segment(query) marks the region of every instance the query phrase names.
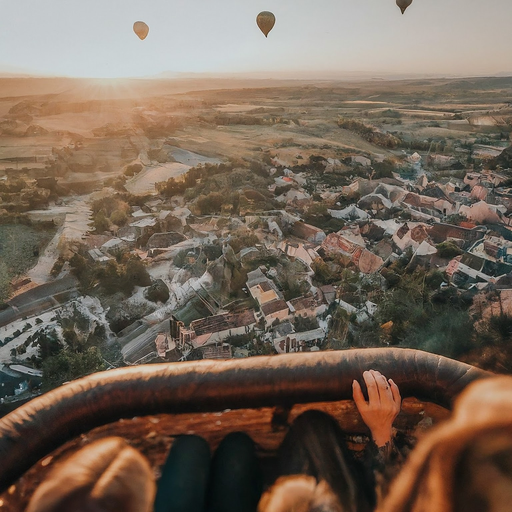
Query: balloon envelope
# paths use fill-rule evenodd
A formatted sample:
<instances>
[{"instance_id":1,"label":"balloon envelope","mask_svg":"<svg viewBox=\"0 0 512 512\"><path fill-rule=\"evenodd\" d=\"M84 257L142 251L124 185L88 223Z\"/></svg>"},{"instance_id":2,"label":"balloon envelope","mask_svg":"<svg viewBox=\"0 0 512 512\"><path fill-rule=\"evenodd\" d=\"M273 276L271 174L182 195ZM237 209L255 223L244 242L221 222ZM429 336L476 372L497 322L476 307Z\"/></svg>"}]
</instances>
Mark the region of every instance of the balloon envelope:
<instances>
[{"instance_id":1,"label":"balloon envelope","mask_svg":"<svg viewBox=\"0 0 512 512\"><path fill-rule=\"evenodd\" d=\"M141 21L138 21L134 23L133 29L137 36L142 40L144 40L147 36L149 32L149 28L147 24Z\"/></svg>"},{"instance_id":2,"label":"balloon envelope","mask_svg":"<svg viewBox=\"0 0 512 512\"><path fill-rule=\"evenodd\" d=\"M400 9L402 13L403 15L405 11L412 3L412 0L396 0L396 3L397 5Z\"/></svg>"},{"instance_id":3,"label":"balloon envelope","mask_svg":"<svg viewBox=\"0 0 512 512\"><path fill-rule=\"evenodd\" d=\"M257 19L257 25L264 34L266 38L274 26L275 22L275 18L274 14L268 11L263 11L258 14Z\"/></svg>"}]
</instances>

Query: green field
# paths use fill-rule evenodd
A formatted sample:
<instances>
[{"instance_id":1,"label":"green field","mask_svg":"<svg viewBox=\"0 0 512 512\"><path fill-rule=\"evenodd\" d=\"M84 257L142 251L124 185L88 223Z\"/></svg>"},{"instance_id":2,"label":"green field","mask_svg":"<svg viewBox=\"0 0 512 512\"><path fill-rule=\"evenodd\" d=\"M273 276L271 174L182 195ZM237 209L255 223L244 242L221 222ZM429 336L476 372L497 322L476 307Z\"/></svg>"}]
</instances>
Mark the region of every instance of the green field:
<instances>
[{"instance_id":1,"label":"green field","mask_svg":"<svg viewBox=\"0 0 512 512\"><path fill-rule=\"evenodd\" d=\"M15 277L21 275L36 264L38 258L37 251L42 251L55 234L55 230L41 229L36 227L18 224L8 224L6 225L0 225L0 303L6 300L9 295L9 283Z\"/></svg>"}]
</instances>

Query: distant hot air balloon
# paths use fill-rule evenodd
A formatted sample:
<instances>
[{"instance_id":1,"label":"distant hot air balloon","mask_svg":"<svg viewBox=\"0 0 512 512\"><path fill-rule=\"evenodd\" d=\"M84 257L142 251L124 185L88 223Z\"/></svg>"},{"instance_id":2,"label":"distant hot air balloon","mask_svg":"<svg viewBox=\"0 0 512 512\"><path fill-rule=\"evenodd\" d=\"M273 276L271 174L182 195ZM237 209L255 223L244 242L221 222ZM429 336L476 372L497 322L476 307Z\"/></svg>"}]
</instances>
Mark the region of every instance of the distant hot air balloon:
<instances>
[{"instance_id":1,"label":"distant hot air balloon","mask_svg":"<svg viewBox=\"0 0 512 512\"><path fill-rule=\"evenodd\" d=\"M396 3L397 5L400 9L402 13L403 14L404 14L406 9L411 5L413 0L396 0Z\"/></svg>"},{"instance_id":2,"label":"distant hot air balloon","mask_svg":"<svg viewBox=\"0 0 512 512\"><path fill-rule=\"evenodd\" d=\"M133 28L134 31L138 37L142 40L144 40L147 36L149 32L149 28L147 24L141 21L138 21L134 23Z\"/></svg>"},{"instance_id":3,"label":"distant hot air balloon","mask_svg":"<svg viewBox=\"0 0 512 512\"><path fill-rule=\"evenodd\" d=\"M264 34L266 38L274 26L275 22L275 18L274 14L268 11L263 11L258 14L257 19L257 25Z\"/></svg>"}]
</instances>

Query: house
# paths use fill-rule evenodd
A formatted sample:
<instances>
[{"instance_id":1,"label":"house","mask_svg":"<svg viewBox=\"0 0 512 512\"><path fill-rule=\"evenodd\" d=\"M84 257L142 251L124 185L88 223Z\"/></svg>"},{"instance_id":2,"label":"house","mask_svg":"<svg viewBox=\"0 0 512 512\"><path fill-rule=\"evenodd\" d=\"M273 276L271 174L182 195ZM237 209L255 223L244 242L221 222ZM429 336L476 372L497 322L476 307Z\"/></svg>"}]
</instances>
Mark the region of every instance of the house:
<instances>
[{"instance_id":1,"label":"house","mask_svg":"<svg viewBox=\"0 0 512 512\"><path fill-rule=\"evenodd\" d=\"M345 238L350 241L362 247L366 247L366 243L364 239L361 235L361 231L358 224L352 224L342 227L337 233Z\"/></svg>"},{"instance_id":2,"label":"house","mask_svg":"<svg viewBox=\"0 0 512 512\"><path fill-rule=\"evenodd\" d=\"M137 221L146 218L150 218L153 216L152 213L147 212L141 209L140 209L133 211L132 216L134 220L135 221Z\"/></svg>"},{"instance_id":3,"label":"house","mask_svg":"<svg viewBox=\"0 0 512 512\"><path fill-rule=\"evenodd\" d=\"M129 249L129 245L125 241L118 238L112 238L106 242L100 247L100 251L105 254L115 254L116 252L125 251Z\"/></svg>"},{"instance_id":4,"label":"house","mask_svg":"<svg viewBox=\"0 0 512 512\"><path fill-rule=\"evenodd\" d=\"M476 185L472 190L470 196L473 199L480 201L486 201L489 192L487 188L481 185Z\"/></svg>"},{"instance_id":5,"label":"house","mask_svg":"<svg viewBox=\"0 0 512 512\"><path fill-rule=\"evenodd\" d=\"M403 252L409 247L412 247L415 251L422 242L429 239L429 227L427 224L419 223L404 223L395 233L392 238L395 245Z\"/></svg>"},{"instance_id":6,"label":"house","mask_svg":"<svg viewBox=\"0 0 512 512\"><path fill-rule=\"evenodd\" d=\"M334 218L338 219L342 219L350 221L361 220L365 220L369 218L369 214L359 208L354 204L344 209L340 210L328 210L328 213Z\"/></svg>"},{"instance_id":7,"label":"house","mask_svg":"<svg viewBox=\"0 0 512 512\"><path fill-rule=\"evenodd\" d=\"M148 241L147 246L148 249L164 248L168 248L181 242L187 240L187 237L180 233L176 232L168 232L166 233L156 233L151 236Z\"/></svg>"},{"instance_id":8,"label":"house","mask_svg":"<svg viewBox=\"0 0 512 512\"><path fill-rule=\"evenodd\" d=\"M280 354L294 352L302 352L318 350L318 345L322 343L327 333L322 328L318 328L313 330L297 333L292 333L285 336L279 337L274 340L274 346L279 355Z\"/></svg>"},{"instance_id":9,"label":"house","mask_svg":"<svg viewBox=\"0 0 512 512\"><path fill-rule=\"evenodd\" d=\"M386 198L394 204L402 200L406 196L408 192L402 186L398 186L385 183L381 182L374 190L373 193L382 196Z\"/></svg>"},{"instance_id":10,"label":"house","mask_svg":"<svg viewBox=\"0 0 512 512\"><path fill-rule=\"evenodd\" d=\"M251 287L249 287L249 291L252 297L257 301L260 306L269 302L276 300L280 298L275 288L275 286L270 280L266 278L266 280L262 281L255 285Z\"/></svg>"},{"instance_id":11,"label":"house","mask_svg":"<svg viewBox=\"0 0 512 512\"><path fill-rule=\"evenodd\" d=\"M158 215L158 220L160 224L161 228L167 232L171 231L175 231L182 232L184 227L182 220L174 215L171 211L167 210L161 210Z\"/></svg>"},{"instance_id":12,"label":"house","mask_svg":"<svg viewBox=\"0 0 512 512\"><path fill-rule=\"evenodd\" d=\"M357 323L362 323L368 320L373 317L377 310L377 305L371 301L367 301L364 305L358 308L346 302L341 299L336 299L336 303L344 310L350 315L354 315Z\"/></svg>"},{"instance_id":13,"label":"house","mask_svg":"<svg viewBox=\"0 0 512 512\"><path fill-rule=\"evenodd\" d=\"M314 249L308 248L302 243L291 243L283 241L277 244L277 248L288 256L291 260L297 259L303 262L306 266L310 267L314 260L319 257L318 253Z\"/></svg>"},{"instance_id":14,"label":"house","mask_svg":"<svg viewBox=\"0 0 512 512\"><path fill-rule=\"evenodd\" d=\"M373 253L366 249L364 249L361 253L357 262L360 271L365 274L372 274L377 272L381 268L385 261L379 256Z\"/></svg>"},{"instance_id":15,"label":"house","mask_svg":"<svg viewBox=\"0 0 512 512\"><path fill-rule=\"evenodd\" d=\"M450 277L452 282L457 286L462 286L477 282L488 282L492 281L492 277L461 262L463 256L459 256L451 260L445 272Z\"/></svg>"},{"instance_id":16,"label":"house","mask_svg":"<svg viewBox=\"0 0 512 512\"><path fill-rule=\"evenodd\" d=\"M292 235L312 243L320 244L325 240L326 236L325 232L319 228L303 222L297 222L292 225L291 230Z\"/></svg>"},{"instance_id":17,"label":"house","mask_svg":"<svg viewBox=\"0 0 512 512\"><path fill-rule=\"evenodd\" d=\"M408 268L414 269L418 265L423 266L428 268L431 264L432 258L437 252L437 248L430 244L425 240L424 240L415 251L413 256L409 263Z\"/></svg>"},{"instance_id":18,"label":"house","mask_svg":"<svg viewBox=\"0 0 512 512\"><path fill-rule=\"evenodd\" d=\"M271 325L275 320L281 321L285 320L289 317L290 313L288 305L283 299L277 299L266 303L261 306L261 310L263 314L265 319L265 323L267 327Z\"/></svg>"},{"instance_id":19,"label":"house","mask_svg":"<svg viewBox=\"0 0 512 512\"><path fill-rule=\"evenodd\" d=\"M291 300L287 302L290 312L295 316L315 318L317 315L317 304L316 299L312 296L305 297L303 296Z\"/></svg>"},{"instance_id":20,"label":"house","mask_svg":"<svg viewBox=\"0 0 512 512\"><path fill-rule=\"evenodd\" d=\"M256 325L256 320L254 310L250 309L239 313L224 313L196 320L190 323L190 329L194 334L196 339L206 335L210 335L207 341L210 344L222 341L231 336L235 336L249 333ZM193 346L195 340L191 339ZM195 345L199 345L197 341ZM189 337L194 339L194 336Z\"/></svg>"},{"instance_id":21,"label":"house","mask_svg":"<svg viewBox=\"0 0 512 512\"><path fill-rule=\"evenodd\" d=\"M224 343L217 343L217 344L204 347L201 351L202 351L203 359L208 359L221 360L232 359L232 348L230 344Z\"/></svg>"},{"instance_id":22,"label":"house","mask_svg":"<svg viewBox=\"0 0 512 512\"><path fill-rule=\"evenodd\" d=\"M331 285L325 285L320 287L320 290L323 296L323 301L327 304L329 304L335 300L336 296L336 289Z\"/></svg>"},{"instance_id":23,"label":"house","mask_svg":"<svg viewBox=\"0 0 512 512\"><path fill-rule=\"evenodd\" d=\"M363 248L360 244L353 242L347 238L343 236L338 233L330 233L326 238L321 245L321 249L327 254L342 254L351 257L355 255L359 256Z\"/></svg>"},{"instance_id":24,"label":"house","mask_svg":"<svg viewBox=\"0 0 512 512\"><path fill-rule=\"evenodd\" d=\"M129 226L124 226L117 231L117 237L121 239L127 243L131 246L135 246L136 240L142 235L142 230L138 228Z\"/></svg>"},{"instance_id":25,"label":"house","mask_svg":"<svg viewBox=\"0 0 512 512\"><path fill-rule=\"evenodd\" d=\"M481 179L481 175L478 173L466 173L464 180L463 180L465 184L470 186L471 189L475 186L480 184Z\"/></svg>"},{"instance_id":26,"label":"house","mask_svg":"<svg viewBox=\"0 0 512 512\"><path fill-rule=\"evenodd\" d=\"M377 272L384 262L383 259L360 245L337 233L330 233L322 244L321 249L327 254L340 254L349 257L354 264L356 264L361 272L370 274Z\"/></svg>"},{"instance_id":27,"label":"house","mask_svg":"<svg viewBox=\"0 0 512 512\"><path fill-rule=\"evenodd\" d=\"M496 224L503 223L502 216L506 211L506 207L500 206L490 205L484 201L480 201L470 206L460 206L459 213L468 219L477 223L482 224L490 223L491 224L495 223Z\"/></svg>"},{"instance_id":28,"label":"house","mask_svg":"<svg viewBox=\"0 0 512 512\"><path fill-rule=\"evenodd\" d=\"M295 332L295 329L293 325L290 321L285 321L273 327L272 332L273 339L283 337Z\"/></svg>"},{"instance_id":29,"label":"house","mask_svg":"<svg viewBox=\"0 0 512 512\"><path fill-rule=\"evenodd\" d=\"M267 276L262 272L261 267L247 273L247 287L250 288L261 282L268 280ZM264 266L263 268L266 270Z\"/></svg>"},{"instance_id":30,"label":"house","mask_svg":"<svg viewBox=\"0 0 512 512\"><path fill-rule=\"evenodd\" d=\"M413 193L409 193L403 198L402 202L421 211L434 216L440 216L438 217L449 215L456 213L457 207L454 201L453 201L443 193L441 197L433 197L425 194L421 195Z\"/></svg>"},{"instance_id":31,"label":"house","mask_svg":"<svg viewBox=\"0 0 512 512\"><path fill-rule=\"evenodd\" d=\"M308 203L311 197L307 192L294 189L291 189L286 192L275 198L276 201L283 203L299 205L304 203Z\"/></svg>"},{"instance_id":32,"label":"house","mask_svg":"<svg viewBox=\"0 0 512 512\"><path fill-rule=\"evenodd\" d=\"M368 211L368 210L376 212L385 211L389 210L394 206L393 202L381 194L370 193L361 198L358 202L358 206L362 209Z\"/></svg>"},{"instance_id":33,"label":"house","mask_svg":"<svg viewBox=\"0 0 512 512\"><path fill-rule=\"evenodd\" d=\"M468 243L471 243L484 237L485 233L485 228L471 229L460 226L450 225L452 224L436 223L428 230L429 236L436 245L449 239L458 239L463 240Z\"/></svg>"},{"instance_id":34,"label":"house","mask_svg":"<svg viewBox=\"0 0 512 512\"><path fill-rule=\"evenodd\" d=\"M170 362L176 362L180 360L183 356L183 354L178 347L176 340L173 339L170 334L166 333L159 333L155 340L156 352L160 358Z\"/></svg>"},{"instance_id":35,"label":"house","mask_svg":"<svg viewBox=\"0 0 512 512\"><path fill-rule=\"evenodd\" d=\"M88 254L91 259L94 263L97 263L104 264L111 260L112 258L106 255L99 250L99 249L95 248L88 251Z\"/></svg>"},{"instance_id":36,"label":"house","mask_svg":"<svg viewBox=\"0 0 512 512\"><path fill-rule=\"evenodd\" d=\"M351 155L350 160L352 164L358 164L367 167L371 166L372 163L370 159L363 156L357 155L359 156L352 156Z\"/></svg>"},{"instance_id":37,"label":"house","mask_svg":"<svg viewBox=\"0 0 512 512\"><path fill-rule=\"evenodd\" d=\"M141 234L144 235L146 231L150 228L155 226L157 222L157 219L153 217L147 217L131 223L128 225L135 228L140 229Z\"/></svg>"},{"instance_id":38,"label":"house","mask_svg":"<svg viewBox=\"0 0 512 512\"><path fill-rule=\"evenodd\" d=\"M274 234L277 238L281 239L283 238L283 234L281 229L275 220L268 220L268 228L270 233Z\"/></svg>"}]
</instances>

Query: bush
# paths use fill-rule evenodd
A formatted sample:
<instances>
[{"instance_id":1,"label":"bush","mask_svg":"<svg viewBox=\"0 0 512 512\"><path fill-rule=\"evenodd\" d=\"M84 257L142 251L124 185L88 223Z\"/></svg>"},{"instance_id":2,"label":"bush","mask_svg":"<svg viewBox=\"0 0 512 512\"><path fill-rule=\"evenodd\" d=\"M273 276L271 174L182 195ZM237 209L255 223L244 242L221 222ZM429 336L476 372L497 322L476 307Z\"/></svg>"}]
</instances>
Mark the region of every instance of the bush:
<instances>
[{"instance_id":1,"label":"bush","mask_svg":"<svg viewBox=\"0 0 512 512\"><path fill-rule=\"evenodd\" d=\"M134 175L139 173L143 168L144 167L140 164L132 164L127 166L124 172L124 175L130 177L134 176Z\"/></svg>"},{"instance_id":2,"label":"bush","mask_svg":"<svg viewBox=\"0 0 512 512\"><path fill-rule=\"evenodd\" d=\"M199 210L202 215L206 215L216 213L220 213L222 205L224 201L224 196L215 192L213 192L205 196L203 195L199 197L196 203Z\"/></svg>"},{"instance_id":3,"label":"bush","mask_svg":"<svg viewBox=\"0 0 512 512\"><path fill-rule=\"evenodd\" d=\"M463 251L452 241L446 241L436 245L436 247L438 256L442 258L449 258L451 259L457 256L462 254Z\"/></svg>"},{"instance_id":4,"label":"bush","mask_svg":"<svg viewBox=\"0 0 512 512\"><path fill-rule=\"evenodd\" d=\"M108 220L103 211L98 212L93 218L93 222L94 228L97 233L102 233L108 230L110 226L110 224Z\"/></svg>"},{"instance_id":5,"label":"bush","mask_svg":"<svg viewBox=\"0 0 512 512\"><path fill-rule=\"evenodd\" d=\"M132 291L134 286L146 287L151 285L151 278L142 261L135 258L130 258L127 263L121 278L120 288L128 293Z\"/></svg>"},{"instance_id":6,"label":"bush","mask_svg":"<svg viewBox=\"0 0 512 512\"><path fill-rule=\"evenodd\" d=\"M124 210L115 210L110 217L111 222L119 227L121 227L125 225L128 219L128 217Z\"/></svg>"},{"instance_id":7,"label":"bush","mask_svg":"<svg viewBox=\"0 0 512 512\"><path fill-rule=\"evenodd\" d=\"M147 300L157 303L157 302L166 303L170 296L168 287L162 279L157 279L145 292L145 296Z\"/></svg>"},{"instance_id":8,"label":"bush","mask_svg":"<svg viewBox=\"0 0 512 512\"><path fill-rule=\"evenodd\" d=\"M293 322L296 332L302 332L306 331L313 330L319 327L319 325L316 317L310 318L312 317L304 317L296 316Z\"/></svg>"},{"instance_id":9,"label":"bush","mask_svg":"<svg viewBox=\"0 0 512 512\"><path fill-rule=\"evenodd\" d=\"M229 244L232 248L235 253L237 253L244 248L252 247L259 242L258 238L254 233L248 232L247 233L243 233L235 235L229 242Z\"/></svg>"}]
</instances>

